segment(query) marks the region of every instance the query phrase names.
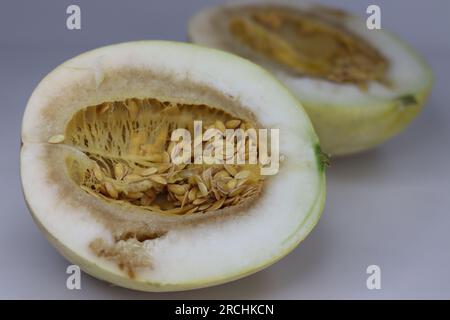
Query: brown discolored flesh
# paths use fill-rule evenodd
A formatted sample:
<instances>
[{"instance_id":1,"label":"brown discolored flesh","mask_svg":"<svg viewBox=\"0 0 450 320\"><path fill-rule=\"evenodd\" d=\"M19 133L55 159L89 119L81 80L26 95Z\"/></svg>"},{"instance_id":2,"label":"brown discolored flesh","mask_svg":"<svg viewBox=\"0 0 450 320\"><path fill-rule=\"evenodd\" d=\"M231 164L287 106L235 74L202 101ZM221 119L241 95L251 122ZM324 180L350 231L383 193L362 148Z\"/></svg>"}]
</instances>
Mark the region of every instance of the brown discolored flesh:
<instances>
[{"instance_id":1,"label":"brown discolored flesh","mask_svg":"<svg viewBox=\"0 0 450 320\"><path fill-rule=\"evenodd\" d=\"M128 99L124 101L110 102L84 108L77 112L68 123L64 135L64 143L72 146L84 153L91 161L90 165L78 166L76 161L67 161L68 169L71 176L84 191L100 199L120 205L130 204L156 213L182 215L214 211L242 204L257 197L262 189L263 181L258 164L174 164L171 160L171 154L176 144L171 141L171 131L180 128L188 129L193 139L192 145L201 143L204 150L212 146L215 140L201 141L194 141L193 122L202 120L204 134L207 129L214 128L222 132L226 129L252 129L256 125L248 120L238 119L223 111L204 105L190 105L164 102L154 99ZM245 149L246 160L250 157L247 138ZM62 142L61 136L52 140ZM233 152L236 158L238 152L237 147Z\"/></svg>"},{"instance_id":2,"label":"brown discolored flesh","mask_svg":"<svg viewBox=\"0 0 450 320\"><path fill-rule=\"evenodd\" d=\"M365 88L368 82L375 80L388 86L389 82L386 75L389 65L385 57L365 40L346 29L340 21L344 17L323 12L319 9L306 11L291 8L274 6L248 6L228 10L227 15L229 31L240 43L285 69L297 75L315 77L338 83L351 83Z\"/></svg>"},{"instance_id":3,"label":"brown discolored flesh","mask_svg":"<svg viewBox=\"0 0 450 320\"><path fill-rule=\"evenodd\" d=\"M101 238L97 238L90 243L89 248L99 257L104 258L113 262L131 278L134 278L136 270L142 268L148 268L152 267L152 261L140 240L135 238L131 238L124 240L120 240L111 245L102 239Z\"/></svg>"}]
</instances>

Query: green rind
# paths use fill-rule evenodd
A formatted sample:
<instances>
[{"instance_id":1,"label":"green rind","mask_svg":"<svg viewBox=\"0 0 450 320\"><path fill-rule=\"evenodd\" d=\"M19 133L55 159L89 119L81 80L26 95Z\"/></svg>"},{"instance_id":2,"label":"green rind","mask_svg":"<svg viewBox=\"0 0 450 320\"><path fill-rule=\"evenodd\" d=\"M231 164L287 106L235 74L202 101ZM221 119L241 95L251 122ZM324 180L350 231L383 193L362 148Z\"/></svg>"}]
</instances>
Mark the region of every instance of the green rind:
<instances>
[{"instance_id":1,"label":"green rind","mask_svg":"<svg viewBox=\"0 0 450 320\"><path fill-rule=\"evenodd\" d=\"M394 136L406 128L411 121L419 114L423 107L431 89L431 83L425 90L419 93L407 95L414 98L408 99L408 105L405 104L404 96L394 99L367 106L341 106L319 104L303 101L302 104L310 118L321 143L321 146L324 152L335 156L352 154L372 148L380 144Z\"/></svg>"}]
</instances>

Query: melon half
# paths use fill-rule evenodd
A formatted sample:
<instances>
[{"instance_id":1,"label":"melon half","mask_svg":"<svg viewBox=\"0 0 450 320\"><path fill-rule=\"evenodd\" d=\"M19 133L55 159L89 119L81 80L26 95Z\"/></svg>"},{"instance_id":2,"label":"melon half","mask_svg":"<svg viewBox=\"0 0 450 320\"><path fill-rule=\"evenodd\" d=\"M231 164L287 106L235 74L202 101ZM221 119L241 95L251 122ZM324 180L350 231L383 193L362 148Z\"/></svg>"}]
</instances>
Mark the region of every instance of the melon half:
<instances>
[{"instance_id":1,"label":"melon half","mask_svg":"<svg viewBox=\"0 0 450 320\"><path fill-rule=\"evenodd\" d=\"M369 149L387 140L405 128L420 111L431 89L432 77L430 69L419 55L408 45L384 29L372 30L366 26L366 21L337 9L321 6L309 1L264 1L253 0L208 8L193 16L189 23L189 36L193 43L233 52L265 67L286 85L302 103L312 122L325 152L334 155L350 154Z\"/></svg>"},{"instance_id":2,"label":"melon half","mask_svg":"<svg viewBox=\"0 0 450 320\"><path fill-rule=\"evenodd\" d=\"M25 198L34 219L47 238L67 259L95 277L123 287L148 291L182 290L219 284L251 274L279 260L299 244L310 232L318 220L324 205L325 195L324 159L317 137L307 116L297 99L279 82L259 66L232 54L188 44L157 41L143 41L112 45L84 53L60 65L43 79L30 97L23 117L21 160L21 176ZM192 132L192 122L202 120L204 130L209 129L279 129L279 169L269 175L261 175L261 168L268 163L245 164L205 163L174 163L170 156L175 148L170 133L179 128ZM202 146L210 142L201 140Z\"/></svg>"}]
</instances>

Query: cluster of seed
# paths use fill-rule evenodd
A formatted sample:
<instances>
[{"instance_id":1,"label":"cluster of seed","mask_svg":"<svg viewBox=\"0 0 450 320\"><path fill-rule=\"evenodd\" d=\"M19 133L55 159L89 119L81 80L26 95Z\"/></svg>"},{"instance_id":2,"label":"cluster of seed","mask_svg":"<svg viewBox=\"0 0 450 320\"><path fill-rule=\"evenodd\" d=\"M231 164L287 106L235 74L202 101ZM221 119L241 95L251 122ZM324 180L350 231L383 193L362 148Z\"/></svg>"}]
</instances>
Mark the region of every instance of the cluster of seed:
<instances>
[{"instance_id":1,"label":"cluster of seed","mask_svg":"<svg viewBox=\"0 0 450 320\"><path fill-rule=\"evenodd\" d=\"M142 144L138 146L139 154L116 158L88 153L93 165L86 172L81 188L93 195L118 202L129 203L151 211L181 215L186 214L207 212L240 204L257 196L261 190L263 178L259 175L259 165L205 164L175 164L171 162L170 153L174 147L173 141L166 141L166 151L154 154L151 145ZM233 129L240 128L244 129L252 128L251 124L236 119L225 122L218 120L202 129L214 128L223 132L227 129ZM60 143L64 141L64 136L58 135L49 139L49 143ZM210 144L202 141L206 149ZM248 137L243 145L250 143ZM237 157L238 147L233 155ZM246 156L247 160L249 156L247 148Z\"/></svg>"},{"instance_id":2,"label":"cluster of seed","mask_svg":"<svg viewBox=\"0 0 450 320\"><path fill-rule=\"evenodd\" d=\"M191 164L187 165L158 164L145 168L136 167L133 169L118 161L114 166L114 176L109 176L107 172L96 163L93 169L87 172L95 183L90 186L83 186L86 191L91 192L96 189L102 195L108 198L131 203L153 211L177 214L187 214L198 212L214 211L224 207L236 205L260 193L261 182L254 183L250 180L252 172L248 170L239 170L238 165L212 165L206 168L202 165ZM165 206L160 205L162 199L157 200L158 195L163 195Z\"/></svg>"}]
</instances>

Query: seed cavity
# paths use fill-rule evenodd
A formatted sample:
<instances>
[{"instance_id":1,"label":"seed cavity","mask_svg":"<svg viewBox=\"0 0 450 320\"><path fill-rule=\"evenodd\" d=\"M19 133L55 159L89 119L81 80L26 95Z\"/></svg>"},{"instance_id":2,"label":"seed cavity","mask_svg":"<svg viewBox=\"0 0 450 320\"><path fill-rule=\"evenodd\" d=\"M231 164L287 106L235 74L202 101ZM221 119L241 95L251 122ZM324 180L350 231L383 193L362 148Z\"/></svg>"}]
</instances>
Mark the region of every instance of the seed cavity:
<instances>
[{"instance_id":1,"label":"seed cavity","mask_svg":"<svg viewBox=\"0 0 450 320\"><path fill-rule=\"evenodd\" d=\"M389 66L388 61L380 52L363 39L350 31L342 24L342 16L327 14L327 10L313 9L307 11L279 6L244 6L237 9L227 11L228 27L231 35L241 43L280 67L299 76L308 76L320 78L339 83L352 83L365 88L369 81L377 81L385 85L390 85L386 73Z\"/></svg>"},{"instance_id":2,"label":"seed cavity","mask_svg":"<svg viewBox=\"0 0 450 320\"><path fill-rule=\"evenodd\" d=\"M100 199L120 205L132 205L155 213L181 215L205 213L239 205L257 198L262 189L264 177L260 175L260 164L195 164L193 154L189 163L176 164L171 161L171 154L176 146L171 139L171 133L178 128L186 129L193 134L194 128L194 120L201 120L203 124L202 133L209 129L216 129L223 133L228 129L242 129L255 128L255 124L249 120L239 119L219 109L204 105L187 105L161 101L154 99L129 99L124 101L108 102L82 109L75 114L66 126L65 134L51 140L65 143L75 147L86 155L89 163L83 166L69 166L69 172L73 170L72 176L81 177L77 182L84 191ZM191 142L193 148L195 144L202 144L203 150L210 148L214 141L204 139ZM237 145L231 156L238 156ZM248 151L245 156L248 161Z\"/></svg>"}]
</instances>

